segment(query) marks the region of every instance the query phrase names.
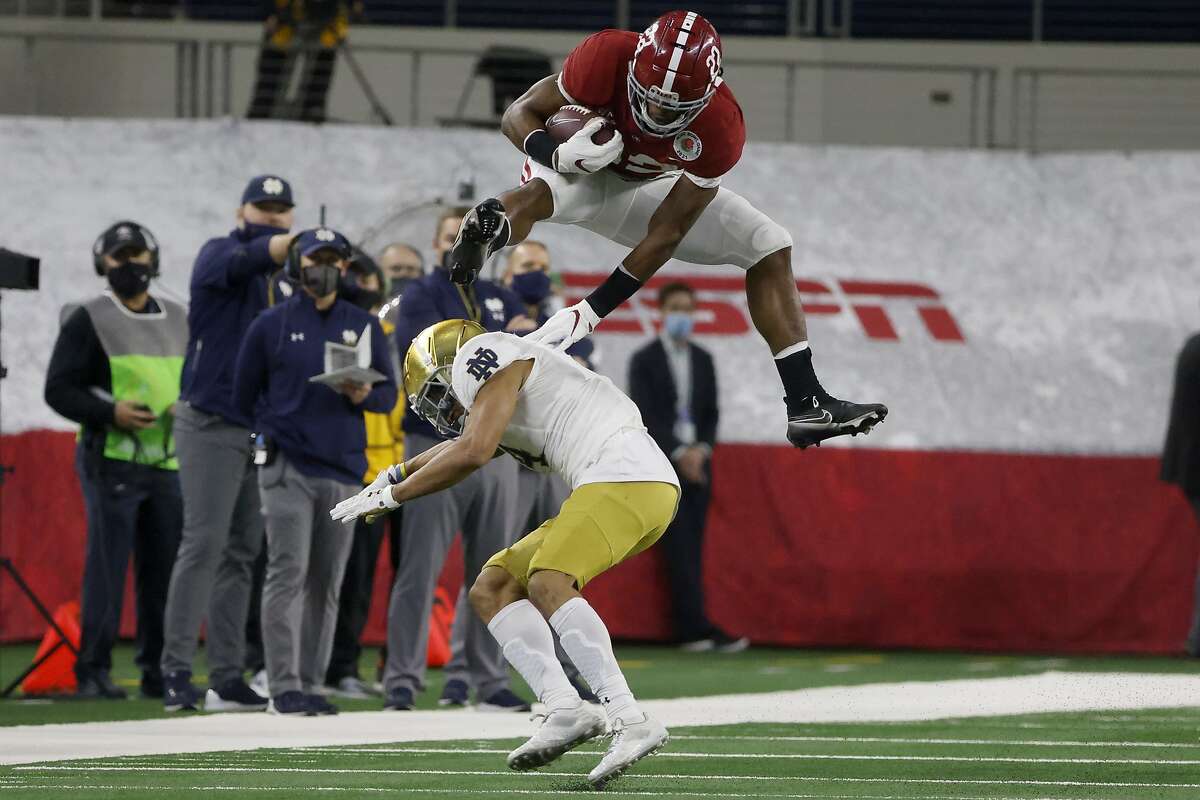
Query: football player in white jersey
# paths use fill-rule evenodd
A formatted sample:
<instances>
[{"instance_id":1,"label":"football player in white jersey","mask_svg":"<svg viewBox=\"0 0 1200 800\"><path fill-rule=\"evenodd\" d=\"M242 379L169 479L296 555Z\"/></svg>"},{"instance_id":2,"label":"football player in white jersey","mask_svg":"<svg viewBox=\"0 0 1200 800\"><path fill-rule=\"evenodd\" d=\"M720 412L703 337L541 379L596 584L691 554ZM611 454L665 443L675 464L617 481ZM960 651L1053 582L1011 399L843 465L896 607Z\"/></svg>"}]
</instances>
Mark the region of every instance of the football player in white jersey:
<instances>
[{"instance_id":1,"label":"football player in white jersey","mask_svg":"<svg viewBox=\"0 0 1200 800\"><path fill-rule=\"evenodd\" d=\"M331 510L333 518L347 521L397 508L402 502L453 486L496 456L506 452L528 468L559 473L572 489L557 515L488 561L469 593L470 603L502 646L505 655L545 706L539 731L507 757L514 770L536 769L605 731L605 719L582 702L556 658L552 630L603 705L614 739L587 780L598 789L668 741L665 727L639 709L614 656L606 625L578 591L595 576L656 543L673 519L680 491L674 467L647 433L636 405L607 378L589 371L563 353L505 332L488 333L473 321L449 320L430 326L415 338L405 357L405 388L412 408L451 439L381 473L373 484Z\"/></svg>"}]
</instances>

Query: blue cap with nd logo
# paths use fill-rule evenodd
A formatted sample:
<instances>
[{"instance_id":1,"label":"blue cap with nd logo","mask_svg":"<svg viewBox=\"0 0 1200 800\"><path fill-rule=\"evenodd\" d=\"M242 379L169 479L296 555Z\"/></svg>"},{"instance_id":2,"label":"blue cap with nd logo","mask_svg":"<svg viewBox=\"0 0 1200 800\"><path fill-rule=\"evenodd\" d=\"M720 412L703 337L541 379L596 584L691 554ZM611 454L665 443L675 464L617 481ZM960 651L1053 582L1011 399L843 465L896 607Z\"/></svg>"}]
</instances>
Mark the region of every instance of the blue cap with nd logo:
<instances>
[{"instance_id":1,"label":"blue cap with nd logo","mask_svg":"<svg viewBox=\"0 0 1200 800\"><path fill-rule=\"evenodd\" d=\"M261 175L253 178L249 181L242 195L242 204L250 203L271 202L281 203L290 207L294 205L290 184L286 180L274 175Z\"/></svg>"}]
</instances>

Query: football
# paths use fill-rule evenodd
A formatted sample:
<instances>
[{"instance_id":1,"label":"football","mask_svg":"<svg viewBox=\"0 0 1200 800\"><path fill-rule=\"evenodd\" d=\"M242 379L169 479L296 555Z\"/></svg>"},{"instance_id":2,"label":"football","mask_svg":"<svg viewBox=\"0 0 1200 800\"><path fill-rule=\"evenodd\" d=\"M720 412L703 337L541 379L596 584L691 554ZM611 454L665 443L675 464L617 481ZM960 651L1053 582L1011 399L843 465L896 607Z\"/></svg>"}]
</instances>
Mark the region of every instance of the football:
<instances>
[{"instance_id":1,"label":"football","mask_svg":"<svg viewBox=\"0 0 1200 800\"><path fill-rule=\"evenodd\" d=\"M595 111L579 105L567 105L562 107L546 121L546 130L556 142L560 144L568 140L593 118L599 115ZM605 120L604 126L592 136L592 141L596 144L604 144L612 139L616 129L611 121Z\"/></svg>"}]
</instances>

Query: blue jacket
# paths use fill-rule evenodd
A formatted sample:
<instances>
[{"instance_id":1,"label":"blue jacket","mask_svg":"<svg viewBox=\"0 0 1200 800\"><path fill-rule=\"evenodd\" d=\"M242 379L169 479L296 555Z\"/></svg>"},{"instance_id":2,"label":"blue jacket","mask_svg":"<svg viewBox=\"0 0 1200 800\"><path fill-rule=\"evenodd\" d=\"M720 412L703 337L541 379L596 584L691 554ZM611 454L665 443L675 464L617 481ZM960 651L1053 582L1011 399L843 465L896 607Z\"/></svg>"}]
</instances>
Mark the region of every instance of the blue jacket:
<instances>
[{"instance_id":1,"label":"blue jacket","mask_svg":"<svg viewBox=\"0 0 1200 800\"><path fill-rule=\"evenodd\" d=\"M181 399L204 412L218 415L233 423L249 428L252 420L236 409L231 397L235 360L242 340L251 323L269 304L268 286L271 274L280 268L269 255L269 235L249 240L242 230L235 229L228 236L211 239L199 251L191 275L188 320L190 332L181 379Z\"/></svg>"},{"instance_id":2,"label":"blue jacket","mask_svg":"<svg viewBox=\"0 0 1200 800\"><path fill-rule=\"evenodd\" d=\"M233 398L238 413L255 421L253 427L273 442L301 474L315 478L327 478L358 486L367 467L364 411L387 413L396 405L397 393L386 339L378 321L372 314L339 298L325 313L318 310L310 297L301 290L289 300L266 311L251 323L237 358ZM309 382L309 378L323 372L325 343L329 341L351 345L367 326L371 326L371 367L387 376L386 380L376 383L362 405L354 406L349 399L328 386Z\"/></svg>"},{"instance_id":3,"label":"blue jacket","mask_svg":"<svg viewBox=\"0 0 1200 800\"><path fill-rule=\"evenodd\" d=\"M489 280L477 279L466 291L451 282L447 269L437 268L430 273L411 283L405 288L396 323L395 340L402 365L413 338L428 326L449 319L470 319L479 323L489 331L502 331L510 320L525 313L524 305L514 293ZM409 406L404 417L403 431L433 438L441 438L431 426L423 420Z\"/></svg>"}]
</instances>

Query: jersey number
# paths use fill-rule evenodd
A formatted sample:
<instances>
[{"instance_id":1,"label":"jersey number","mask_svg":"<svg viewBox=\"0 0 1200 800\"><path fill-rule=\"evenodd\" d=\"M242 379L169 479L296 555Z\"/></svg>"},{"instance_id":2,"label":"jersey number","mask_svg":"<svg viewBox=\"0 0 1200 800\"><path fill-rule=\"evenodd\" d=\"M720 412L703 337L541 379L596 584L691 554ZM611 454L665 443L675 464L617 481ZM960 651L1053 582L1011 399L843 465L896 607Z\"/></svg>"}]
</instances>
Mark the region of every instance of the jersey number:
<instances>
[{"instance_id":1,"label":"jersey number","mask_svg":"<svg viewBox=\"0 0 1200 800\"><path fill-rule=\"evenodd\" d=\"M678 168L668 165L664 165L646 154L638 153L626 159L623 165L630 172L645 174L658 174Z\"/></svg>"}]
</instances>

